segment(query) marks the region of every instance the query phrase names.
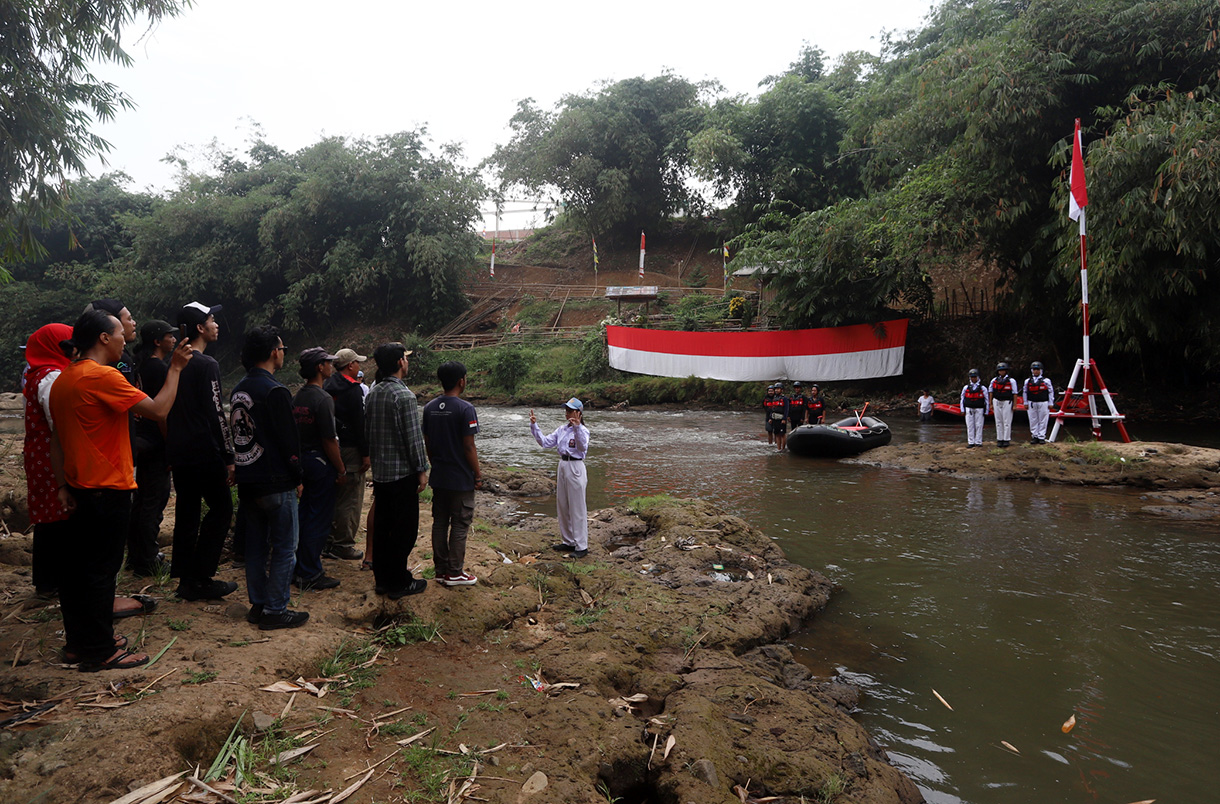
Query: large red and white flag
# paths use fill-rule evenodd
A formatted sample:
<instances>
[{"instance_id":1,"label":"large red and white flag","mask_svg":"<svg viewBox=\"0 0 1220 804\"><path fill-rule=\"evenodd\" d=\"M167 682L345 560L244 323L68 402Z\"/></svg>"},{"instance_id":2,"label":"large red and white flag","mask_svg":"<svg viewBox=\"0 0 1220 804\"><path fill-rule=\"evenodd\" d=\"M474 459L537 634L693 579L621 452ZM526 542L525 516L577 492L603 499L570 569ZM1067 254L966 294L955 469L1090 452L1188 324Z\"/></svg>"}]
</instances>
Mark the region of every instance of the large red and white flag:
<instances>
[{"instance_id":1,"label":"large red and white flag","mask_svg":"<svg viewBox=\"0 0 1220 804\"><path fill-rule=\"evenodd\" d=\"M645 245L645 234L643 230L641 233L640 255L639 264L639 273L638 275L641 280L644 278Z\"/></svg>"},{"instance_id":2,"label":"large red and white flag","mask_svg":"<svg viewBox=\"0 0 1220 804\"><path fill-rule=\"evenodd\" d=\"M1086 236L1086 221L1085 208L1088 203L1083 157L1082 140L1080 126L1080 120L1076 118L1073 140L1073 150L1070 176L1069 218L1079 222L1081 236Z\"/></svg>"},{"instance_id":3,"label":"large red and white flag","mask_svg":"<svg viewBox=\"0 0 1220 804\"><path fill-rule=\"evenodd\" d=\"M757 332L692 332L607 326L610 366L624 371L655 376L703 378L736 381L771 381L785 379L836 381L901 375L903 371L908 318L879 323L817 329Z\"/></svg>"}]
</instances>

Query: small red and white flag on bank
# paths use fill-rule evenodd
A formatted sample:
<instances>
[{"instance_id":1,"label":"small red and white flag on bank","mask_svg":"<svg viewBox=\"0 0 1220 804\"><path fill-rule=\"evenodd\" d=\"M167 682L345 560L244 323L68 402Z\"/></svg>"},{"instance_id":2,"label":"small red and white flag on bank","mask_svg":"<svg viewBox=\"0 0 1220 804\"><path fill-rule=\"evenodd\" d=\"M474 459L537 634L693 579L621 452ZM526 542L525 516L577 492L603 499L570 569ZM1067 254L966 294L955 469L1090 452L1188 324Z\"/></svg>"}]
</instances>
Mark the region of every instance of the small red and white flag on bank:
<instances>
[{"instance_id":1,"label":"small red and white flag on bank","mask_svg":"<svg viewBox=\"0 0 1220 804\"><path fill-rule=\"evenodd\" d=\"M773 381L779 379L800 379L822 381L836 381L901 375L903 371L908 318L879 323L817 329L755 332L691 332L608 326L607 333L610 365L617 369L646 375L672 377L695 377L735 381Z\"/></svg>"},{"instance_id":2,"label":"small red and white flag on bank","mask_svg":"<svg viewBox=\"0 0 1220 804\"><path fill-rule=\"evenodd\" d=\"M1088 204L1080 124L1080 120L1076 118L1073 139L1073 149L1070 175L1069 216L1072 221L1079 221L1081 237L1086 235L1086 221L1085 208Z\"/></svg>"},{"instance_id":3,"label":"small red and white flag on bank","mask_svg":"<svg viewBox=\"0 0 1220 804\"><path fill-rule=\"evenodd\" d=\"M640 255L639 262L639 277L642 281L644 277L645 246L645 234L643 230L641 233Z\"/></svg>"}]
</instances>

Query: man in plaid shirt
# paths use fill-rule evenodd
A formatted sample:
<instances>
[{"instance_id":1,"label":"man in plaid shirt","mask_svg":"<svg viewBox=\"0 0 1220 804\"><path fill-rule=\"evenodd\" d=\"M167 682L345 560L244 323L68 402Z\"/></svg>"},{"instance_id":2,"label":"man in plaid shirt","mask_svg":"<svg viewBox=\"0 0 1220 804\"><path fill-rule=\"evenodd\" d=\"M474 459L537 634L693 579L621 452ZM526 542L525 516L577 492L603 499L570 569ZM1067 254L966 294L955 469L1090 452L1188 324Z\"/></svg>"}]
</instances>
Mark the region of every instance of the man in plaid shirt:
<instances>
[{"instance_id":1,"label":"man in plaid shirt","mask_svg":"<svg viewBox=\"0 0 1220 804\"><path fill-rule=\"evenodd\" d=\"M394 600L427 590L427 581L413 578L408 566L409 555L416 543L419 523L419 494L427 485L428 466L416 397L405 383L410 352L400 343L388 343L376 348L373 356L377 369L377 381L366 401L365 421L376 503L373 526L373 569L376 592Z\"/></svg>"}]
</instances>

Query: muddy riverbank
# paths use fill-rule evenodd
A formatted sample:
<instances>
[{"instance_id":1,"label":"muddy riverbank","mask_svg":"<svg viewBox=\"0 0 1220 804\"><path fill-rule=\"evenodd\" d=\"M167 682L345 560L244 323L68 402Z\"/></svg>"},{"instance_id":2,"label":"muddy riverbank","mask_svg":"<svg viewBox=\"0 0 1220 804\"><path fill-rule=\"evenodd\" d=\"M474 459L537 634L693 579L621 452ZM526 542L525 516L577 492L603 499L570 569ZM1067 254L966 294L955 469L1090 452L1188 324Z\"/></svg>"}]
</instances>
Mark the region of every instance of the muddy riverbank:
<instances>
[{"instance_id":1,"label":"muddy riverbank","mask_svg":"<svg viewBox=\"0 0 1220 804\"><path fill-rule=\"evenodd\" d=\"M736 802L741 800L875 802L918 802L920 794L850 716L857 692L846 685L817 681L777 643L824 607L833 588L822 575L790 563L763 532L703 502L659 499L641 507L608 509L592 514L590 556L575 563L548 549L557 536L553 519L516 514L512 496L551 493L550 479L522 470L490 471L490 492L480 493L467 567L481 578L478 586L451 590L432 583L425 593L393 604L371 593L372 577L354 562L334 562L327 568L343 581L338 589L294 594L294 605L311 613L310 624L294 631L262 633L246 623L244 602L188 603L174 597L172 582L144 584L122 572L119 588L158 599L154 614L117 622L135 646L161 658L142 671L85 675L61 663L62 630L56 605L35 598L29 586L29 538L16 533L0 541L0 584L5 602L0 639L5 726L0 732L0 800L13 801L108 802L153 781L189 769L204 774L237 724L251 746L251 800L279 800L292 791L340 791L368 777L350 801L441 801L480 800L496 802ZM317 744L282 770L268 760L283 749ZM426 536L411 557L426 577L430 564ZM233 766L211 787L233 796ZM243 571L226 562L219 576L244 584ZM193 789L186 782L169 802Z\"/></svg>"}]
</instances>

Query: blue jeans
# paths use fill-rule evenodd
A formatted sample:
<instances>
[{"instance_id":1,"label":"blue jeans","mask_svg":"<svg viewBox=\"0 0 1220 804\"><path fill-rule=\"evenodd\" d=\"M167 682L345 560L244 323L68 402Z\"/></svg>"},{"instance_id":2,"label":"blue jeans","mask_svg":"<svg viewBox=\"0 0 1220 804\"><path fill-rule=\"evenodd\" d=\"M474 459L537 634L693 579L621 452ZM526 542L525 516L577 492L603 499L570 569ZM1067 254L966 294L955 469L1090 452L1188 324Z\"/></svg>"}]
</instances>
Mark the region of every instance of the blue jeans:
<instances>
[{"instance_id":1,"label":"blue jeans","mask_svg":"<svg viewBox=\"0 0 1220 804\"><path fill-rule=\"evenodd\" d=\"M252 605L261 605L266 613L282 613L287 607L290 596L290 583L295 562L298 537L297 500L295 490L246 498L240 508L245 517L246 543L246 575L249 599Z\"/></svg>"},{"instance_id":2,"label":"blue jeans","mask_svg":"<svg viewBox=\"0 0 1220 804\"><path fill-rule=\"evenodd\" d=\"M314 580L323 575L321 555L330 533L335 508L337 472L320 451L309 451L302 454L303 487L299 510L299 543L297 549L295 574L303 580Z\"/></svg>"}]
</instances>

